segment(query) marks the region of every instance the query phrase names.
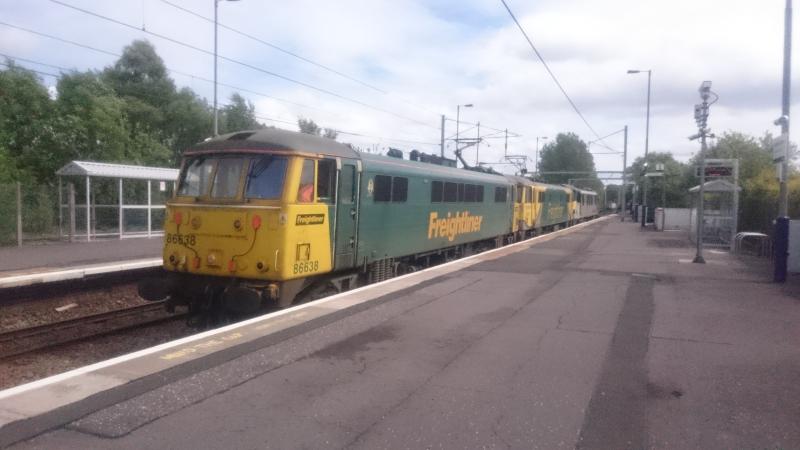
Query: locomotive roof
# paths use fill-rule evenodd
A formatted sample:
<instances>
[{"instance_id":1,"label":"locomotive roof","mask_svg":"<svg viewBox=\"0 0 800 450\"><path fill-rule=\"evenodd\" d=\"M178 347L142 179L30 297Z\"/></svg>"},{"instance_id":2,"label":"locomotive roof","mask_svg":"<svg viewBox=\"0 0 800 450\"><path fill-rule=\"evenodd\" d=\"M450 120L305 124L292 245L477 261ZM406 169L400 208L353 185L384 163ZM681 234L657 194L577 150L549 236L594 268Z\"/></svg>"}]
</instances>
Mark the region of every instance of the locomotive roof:
<instances>
[{"instance_id":1,"label":"locomotive roof","mask_svg":"<svg viewBox=\"0 0 800 450\"><path fill-rule=\"evenodd\" d=\"M501 174L493 174L417 161L367 153L361 153L360 156L367 170L377 171L381 170L387 173L392 174L418 175L433 178L440 178L446 180L471 180L475 182L484 182L504 184L508 183L507 178Z\"/></svg>"},{"instance_id":2,"label":"locomotive roof","mask_svg":"<svg viewBox=\"0 0 800 450\"><path fill-rule=\"evenodd\" d=\"M195 145L188 150L187 154L204 151L269 150L276 150L301 153L310 153L347 158L359 158L359 153L348 146L331 139L302 133L272 128L241 131L226 134L215 137Z\"/></svg>"}]
</instances>

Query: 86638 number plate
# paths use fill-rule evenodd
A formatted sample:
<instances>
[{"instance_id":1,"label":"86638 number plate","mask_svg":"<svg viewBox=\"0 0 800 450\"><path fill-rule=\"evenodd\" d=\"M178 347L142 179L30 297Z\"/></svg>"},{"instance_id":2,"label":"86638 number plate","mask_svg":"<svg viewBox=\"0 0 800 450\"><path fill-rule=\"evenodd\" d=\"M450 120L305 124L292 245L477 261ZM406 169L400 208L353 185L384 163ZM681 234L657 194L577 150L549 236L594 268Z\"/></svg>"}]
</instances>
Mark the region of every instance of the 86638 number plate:
<instances>
[{"instance_id":1,"label":"86638 number plate","mask_svg":"<svg viewBox=\"0 0 800 450\"><path fill-rule=\"evenodd\" d=\"M179 234L167 233L165 237L165 242L169 244L188 245L192 246L196 245L196 235L192 234Z\"/></svg>"}]
</instances>

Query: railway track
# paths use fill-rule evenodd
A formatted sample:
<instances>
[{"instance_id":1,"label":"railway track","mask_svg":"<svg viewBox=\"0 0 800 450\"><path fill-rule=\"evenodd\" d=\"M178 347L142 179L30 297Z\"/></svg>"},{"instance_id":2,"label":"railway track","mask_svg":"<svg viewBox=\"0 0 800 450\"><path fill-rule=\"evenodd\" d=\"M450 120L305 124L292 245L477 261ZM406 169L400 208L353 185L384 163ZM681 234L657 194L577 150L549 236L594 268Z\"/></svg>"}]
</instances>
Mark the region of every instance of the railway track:
<instances>
[{"instance_id":1,"label":"railway track","mask_svg":"<svg viewBox=\"0 0 800 450\"><path fill-rule=\"evenodd\" d=\"M121 331L145 325L149 325L181 318L184 314L173 314L165 313L162 302L156 302L76 318L29 327L12 330L0 333L0 358L5 358L47 348L53 347L80 340Z\"/></svg>"}]
</instances>

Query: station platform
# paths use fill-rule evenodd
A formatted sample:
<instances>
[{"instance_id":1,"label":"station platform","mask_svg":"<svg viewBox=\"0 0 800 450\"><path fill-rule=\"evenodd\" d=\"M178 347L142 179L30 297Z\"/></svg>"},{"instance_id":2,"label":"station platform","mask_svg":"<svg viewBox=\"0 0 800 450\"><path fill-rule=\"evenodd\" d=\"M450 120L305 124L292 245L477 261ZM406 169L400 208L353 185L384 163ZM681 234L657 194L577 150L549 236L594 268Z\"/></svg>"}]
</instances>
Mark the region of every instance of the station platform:
<instances>
[{"instance_id":1,"label":"station platform","mask_svg":"<svg viewBox=\"0 0 800 450\"><path fill-rule=\"evenodd\" d=\"M798 300L767 280L767 272L723 252L706 252L707 265L691 264L694 249L683 235L642 231L638 225L611 216L534 239L187 338L0 392L0 444L16 449L53 448L511 448L795 448L800 446L800 337Z\"/></svg>"},{"instance_id":2,"label":"station platform","mask_svg":"<svg viewBox=\"0 0 800 450\"><path fill-rule=\"evenodd\" d=\"M98 274L156 267L161 264L162 236L149 238L109 239L100 239L89 242L63 242L25 245L21 247L0 247L0 289L27 286L36 284L69 280Z\"/></svg>"}]
</instances>

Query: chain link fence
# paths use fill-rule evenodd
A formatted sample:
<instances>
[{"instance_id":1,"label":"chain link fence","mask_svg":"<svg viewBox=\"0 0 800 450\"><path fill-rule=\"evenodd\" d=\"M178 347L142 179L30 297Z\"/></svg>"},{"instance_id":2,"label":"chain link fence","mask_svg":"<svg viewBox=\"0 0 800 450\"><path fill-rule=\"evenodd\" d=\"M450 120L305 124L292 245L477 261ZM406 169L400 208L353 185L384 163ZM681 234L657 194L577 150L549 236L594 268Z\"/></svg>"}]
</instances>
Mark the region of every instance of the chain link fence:
<instances>
[{"instance_id":1,"label":"chain link fence","mask_svg":"<svg viewBox=\"0 0 800 450\"><path fill-rule=\"evenodd\" d=\"M32 241L55 240L59 239L59 224L57 188L46 185L13 183L9 184L0 184L0 245L14 245L19 244L23 241Z\"/></svg>"},{"instance_id":2,"label":"chain link fence","mask_svg":"<svg viewBox=\"0 0 800 450\"><path fill-rule=\"evenodd\" d=\"M123 199L119 198L119 179L95 179L90 188L90 201L87 207L85 186L78 180L71 185L69 180L62 184L60 193L58 186L21 183L0 184L0 246L22 245L28 243L64 240L87 240L87 225L92 238L147 236L163 232L164 214L164 203L171 197L174 185L170 182L139 180L124 180ZM90 217L87 222L87 209Z\"/></svg>"}]
</instances>

